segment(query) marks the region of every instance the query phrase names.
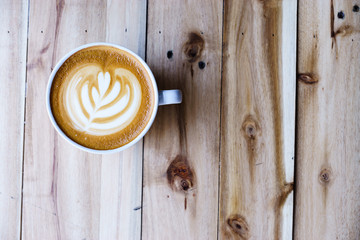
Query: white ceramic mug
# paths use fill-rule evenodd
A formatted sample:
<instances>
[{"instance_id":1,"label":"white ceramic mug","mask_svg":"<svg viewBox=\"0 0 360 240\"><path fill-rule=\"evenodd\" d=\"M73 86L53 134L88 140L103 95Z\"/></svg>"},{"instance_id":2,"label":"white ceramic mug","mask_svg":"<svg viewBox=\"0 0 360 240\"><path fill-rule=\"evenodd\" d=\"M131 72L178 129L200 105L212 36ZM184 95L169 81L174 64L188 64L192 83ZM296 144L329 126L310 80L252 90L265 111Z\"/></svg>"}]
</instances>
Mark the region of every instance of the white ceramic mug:
<instances>
[{"instance_id":1,"label":"white ceramic mug","mask_svg":"<svg viewBox=\"0 0 360 240\"><path fill-rule=\"evenodd\" d=\"M182 95L180 90L158 90L156 82L152 72L148 66L143 59L129 49L120 46L115 44L106 43L100 42L96 42L80 46L66 54L56 65L53 70L49 78L46 93L46 105L48 114L51 121L53 125L59 134L70 143L74 146L80 149L88 152L101 154L119 152L128 148L133 145L141 139L147 133L151 126L155 118L157 111L159 105L178 104L182 102ZM50 104L50 93L53 80L58 70L65 61L71 56L75 53L82 49L94 46L111 46L119 49L125 51L130 54L139 61L150 76L152 85L154 90L154 106L153 111L149 120L146 126L140 134L133 140L125 145L115 149L105 150L98 150L89 148L81 145L75 142L68 137L60 128L56 122L54 118Z\"/></svg>"}]
</instances>

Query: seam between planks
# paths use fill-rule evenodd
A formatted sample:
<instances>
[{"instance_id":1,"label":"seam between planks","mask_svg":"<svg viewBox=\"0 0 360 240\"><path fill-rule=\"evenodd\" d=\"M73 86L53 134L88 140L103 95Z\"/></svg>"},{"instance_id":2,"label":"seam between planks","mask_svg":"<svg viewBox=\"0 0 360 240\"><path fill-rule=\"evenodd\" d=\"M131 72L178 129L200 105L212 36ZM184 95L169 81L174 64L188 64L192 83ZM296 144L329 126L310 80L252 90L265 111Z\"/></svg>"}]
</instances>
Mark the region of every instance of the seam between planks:
<instances>
[{"instance_id":1,"label":"seam between planks","mask_svg":"<svg viewBox=\"0 0 360 240\"><path fill-rule=\"evenodd\" d=\"M27 20L26 29L27 27L26 34L26 43L25 72L25 85L24 106L24 114L23 125L24 123L23 130L23 141L22 157L21 178L21 193L20 214L20 227L19 231L20 231L19 235L19 239L21 240L22 238L22 232L23 206L23 198L24 178L24 172L25 152L25 141L26 131L25 133L26 127L26 107L27 87L27 72L28 54L29 34L29 29L30 9L30 0L28 0L27 3Z\"/></svg>"},{"instance_id":2,"label":"seam between planks","mask_svg":"<svg viewBox=\"0 0 360 240\"><path fill-rule=\"evenodd\" d=\"M292 232L292 239L294 240L295 238L295 227L296 221L295 223L296 217L296 206L297 184L297 150L298 122L298 101L299 103L298 94L297 80L298 66L298 42L299 20L299 0L297 0L297 7L296 11L297 15L296 20L296 48L295 73L295 113L294 132L295 130L294 137L294 164L293 195L293 211Z\"/></svg>"},{"instance_id":3,"label":"seam between planks","mask_svg":"<svg viewBox=\"0 0 360 240\"><path fill-rule=\"evenodd\" d=\"M144 166L145 168L144 159L145 141L145 137L143 138L142 149L142 177L141 182L142 180L141 189L141 208L140 227L140 240L142 239L143 227L143 218L144 208L143 204L144 194ZM147 64L147 53L148 35L148 11L149 1L147 0L145 0L146 4L146 14L145 33L145 41L144 46L145 44L144 59Z\"/></svg>"},{"instance_id":4,"label":"seam between planks","mask_svg":"<svg viewBox=\"0 0 360 240\"><path fill-rule=\"evenodd\" d=\"M218 198L217 219L217 240L219 240L220 214L220 202L221 172L221 146L222 126L222 94L223 88L222 90L223 84L223 64L224 36L224 32L225 12L225 0L223 0L222 3L222 22L221 43L221 60L220 65L221 63L220 70L221 71L220 78L220 100L219 125L219 150L218 171Z\"/></svg>"}]
</instances>

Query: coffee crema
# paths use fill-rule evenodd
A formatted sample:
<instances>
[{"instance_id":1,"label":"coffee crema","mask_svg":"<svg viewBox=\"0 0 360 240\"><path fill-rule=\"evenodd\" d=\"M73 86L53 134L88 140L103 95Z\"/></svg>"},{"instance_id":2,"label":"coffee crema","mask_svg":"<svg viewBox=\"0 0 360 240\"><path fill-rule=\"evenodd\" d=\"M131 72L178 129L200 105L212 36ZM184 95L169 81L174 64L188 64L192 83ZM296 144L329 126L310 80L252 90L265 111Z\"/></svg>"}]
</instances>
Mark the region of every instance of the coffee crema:
<instances>
[{"instance_id":1,"label":"coffee crema","mask_svg":"<svg viewBox=\"0 0 360 240\"><path fill-rule=\"evenodd\" d=\"M144 129L149 121L154 107L154 90L149 75L141 62L127 52L115 47L103 45L90 47L80 50L69 57L58 70L53 80L50 95L50 105L55 120L62 131L72 140L88 148L100 150L114 149L123 146L135 139Z\"/></svg>"}]
</instances>

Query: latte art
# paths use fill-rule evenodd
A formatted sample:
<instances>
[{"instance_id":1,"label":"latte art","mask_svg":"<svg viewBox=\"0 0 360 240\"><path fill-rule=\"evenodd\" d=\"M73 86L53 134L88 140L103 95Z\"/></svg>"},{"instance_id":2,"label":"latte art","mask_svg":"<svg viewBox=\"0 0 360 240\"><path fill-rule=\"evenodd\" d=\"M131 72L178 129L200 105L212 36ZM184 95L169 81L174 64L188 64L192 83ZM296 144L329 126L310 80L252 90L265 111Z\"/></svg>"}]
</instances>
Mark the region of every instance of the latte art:
<instances>
[{"instance_id":1,"label":"latte art","mask_svg":"<svg viewBox=\"0 0 360 240\"><path fill-rule=\"evenodd\" d=\"M64 91L66 109L73 124L81 131L85 131L93 135L108 135L119 131L123 129L133 120L139 109L141 101L141 87L136 76L127 69L119 68L115 69L111 75L109 72L102 72L101 66L95 64L85 66L80 69L73 75Z\"/></svg>"},{"instance_id":2,"label":"latte art","mask_svg":"<svg viewBox=\"0 0 360 240\"><path fill-rule=\"evenodd\" d=\"M128 52L112 46L100 45L85 48L78 51L65 60L56 72L51 86L50 97L51 110L56 123L65 135L76 143L91 149L106 150L118 148L131 142L141 134L152 117L155 103L155 92L152 79L141 61Z\"/></svg>"}]
</instances>

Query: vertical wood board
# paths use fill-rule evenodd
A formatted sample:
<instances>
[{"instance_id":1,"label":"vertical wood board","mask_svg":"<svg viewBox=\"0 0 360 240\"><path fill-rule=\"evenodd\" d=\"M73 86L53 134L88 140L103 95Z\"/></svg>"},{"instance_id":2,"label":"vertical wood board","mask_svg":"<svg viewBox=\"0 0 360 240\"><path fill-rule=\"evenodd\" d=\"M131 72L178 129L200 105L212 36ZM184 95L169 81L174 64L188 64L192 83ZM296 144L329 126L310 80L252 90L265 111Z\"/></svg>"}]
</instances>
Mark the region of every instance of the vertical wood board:
<instances>
[{"instance_id":1,"label":"vertical wood board","mask_svg":"<svg viewBox=\"0 0 360 240\"><path fill-rule=\"evenodd\" d=\"M101 177L100 225L100 235L99 239L140 239L141 231L142 196L142 183L143 141L139 141L136 145L120 153L111 155L106 155L102 156ZM139 0L123 0L121 1L107 0L106 41L117 44L128 48L143 58L145 57L146 23L146 0L137 1Z\"/></svg>"},{"instance_id":2,"label":"vertical wood board","mask_svg":"<svg viewBox=\"0 0 360 240\"><path fill-rule=\"evenodd\" d=\"M219 239L292 239L292 213L293 203L292 198L294 167L294 139L295 127L294 123L295 107L296 32L296 1L225 1L224 16L222 106L221 129L221 161L219 217Z\"/></svg>"},{"instance_id":3,"label":"vertical wood board","mask_svg":"<svg viewBox=\"0 0 360 240\"><path fill-rule=\"evenodd\" d=\"M360 83L359 79L360 65L360 14L355 6L356 1L340 1L336 0L320 1L299 0L298 64L297 137L297 153L295 227L295 239L359 239L360 235L360 174Z\"/></svg>"},{"instance_id":4,"label":"vertical wood board","mask_svg":"<svg viewBox=\"0 0 360 240\"><path fill-rule=\"evenodd\" d=\"M28 70L28 96L26 117L28 124L26 128L25 144L23 222L22 239L140 239L141 200L142 142L122 153L107 155L94 155L75 149L59 136L51 125L46 112L45 103L45 91L48 78L53 67L61 57L74 48L86 43L101 41L107 41L127 47L143 56L145 51L145 30L146 2L112 1L93 1L69 1L46 2L35 1L30 4Z\"/></svg>"},{"instance_id":5,"label":"vertical wood board","mask_svg":"<svg viewBox=\"0 0 360 240\"><path fill-rule=\"evenodd\" d=\"M4 0L0 2L0 46L1 50L0 59L0 125L0 213L0 239L19 239L20 235L22 172L23 149L24 113L25 91L26 74L25 76L26 62L27 32L28 8L28 1L20 1Z\"/></svg>"},{"instance_id":6,"label":"vertical wood board","mask_svg":"<svg viewBox=\"0 0 360 240\"><path fill-rule=\"evenodd\" d=\"M155 76L159 89L181 89L183 96L183 101L180 105L159 107L157 117L145 140L144 154L143 225L142 235L143 239L217 239L217 233L219 136L220 112L222 13L222 1L169 1L153 0L148 2L147 61Z\"/></svg>"}]
</instances>

